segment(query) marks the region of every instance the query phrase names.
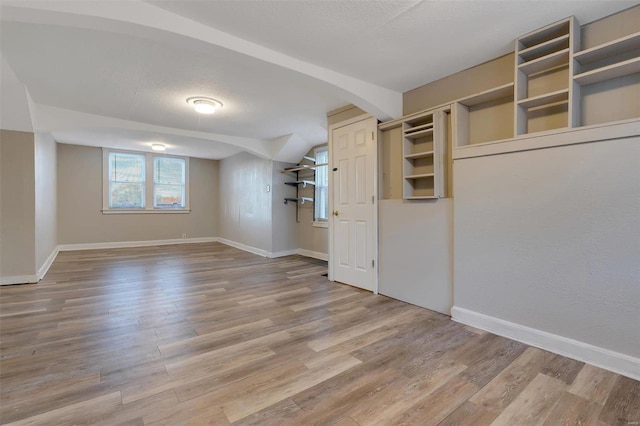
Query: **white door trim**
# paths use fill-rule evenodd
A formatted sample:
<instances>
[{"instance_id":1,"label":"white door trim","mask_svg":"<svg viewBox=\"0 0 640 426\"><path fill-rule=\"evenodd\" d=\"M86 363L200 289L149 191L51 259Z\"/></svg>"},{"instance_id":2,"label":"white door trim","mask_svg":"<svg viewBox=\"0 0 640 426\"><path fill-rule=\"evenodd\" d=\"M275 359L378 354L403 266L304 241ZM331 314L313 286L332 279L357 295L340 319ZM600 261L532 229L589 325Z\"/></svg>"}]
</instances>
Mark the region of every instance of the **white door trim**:
<instances>
[{"instance_id":1,"label":"white door trim","mask_svg":"<svg viewBox=\"0 0 640 426\"><path fill-rule=\"evenodd\" d=\"M374 236L373 253L375 264L373 276L373 293L378 295L378 269L379 265L378 252L378 170L378 146L373 150L374 160L374 171L373 175L374 183L374 194L375 198L374 209L374 221L373 232ZM375 117L369 114L362 114L355 117L333 124L328 127L329 170L329 214L332 215L333 209L333 192L334 188L333 177L333 134L334 130L346 126ZM334 276L335 254L333 248L333 242L334 222L331 218L328 222L329 239L328 244L328 261L329 265L328 274L328 279L334 282ZM375 131L377 143L377 125Z\"/></svg>"}]
</instances>

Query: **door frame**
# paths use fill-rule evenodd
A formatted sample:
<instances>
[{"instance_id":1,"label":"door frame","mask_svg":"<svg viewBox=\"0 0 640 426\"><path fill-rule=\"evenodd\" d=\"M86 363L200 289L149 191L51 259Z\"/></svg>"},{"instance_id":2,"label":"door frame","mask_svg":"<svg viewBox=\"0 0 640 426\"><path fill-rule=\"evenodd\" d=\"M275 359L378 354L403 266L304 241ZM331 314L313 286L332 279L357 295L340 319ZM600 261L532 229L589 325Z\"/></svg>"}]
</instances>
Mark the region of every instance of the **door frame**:
<instances>
[{"instance_id":1,"label":"door frame","mask_svg":"<svg viewBox=\"0 0 640 426\"><path fill-rule=\"evenodd\" d=\"M373 274L373 293L378 295L378 273L379 269L378 248L378 203L379 199L378 178L378 153L379 149L378 142L377 118L369 114L362 114L355 117L333 124L328 127L329 175L329 212L330 218L328 222L328 279L334 282L335 254L333 248L334 233L333 210L334 188L333 175L333 134L334 130L362 121L370 119L376 120L376 125L374 131L374 141L376 145L372 152L374 164L373 183L374 188L373 219L373 249L372 253L375 264Z\"/></svg>"}]
</instances>

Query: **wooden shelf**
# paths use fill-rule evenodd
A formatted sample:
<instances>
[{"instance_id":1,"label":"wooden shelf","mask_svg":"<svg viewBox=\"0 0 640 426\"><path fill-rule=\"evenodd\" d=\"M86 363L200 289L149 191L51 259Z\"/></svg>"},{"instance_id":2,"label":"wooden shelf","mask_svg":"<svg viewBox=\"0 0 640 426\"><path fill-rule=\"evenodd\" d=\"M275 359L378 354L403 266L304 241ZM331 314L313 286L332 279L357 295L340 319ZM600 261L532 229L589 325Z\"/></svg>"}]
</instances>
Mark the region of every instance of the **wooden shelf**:
<instances>
[{"instance_id":1,"label":"wooden shelf","mask_svg":"<svg viewBox=\"0 0 640 426\"><path fill-rule=\"evenodd\" d=\"M412 139L422 137L433 133L433 127L429 128L410 133L405 132L404 137L410 139Z\"/></svg>"},{"instance_id":2,"label":"wooden shelf","mask_svg":"<svg viewBox=\"0 0 640 426\"><path fill-rule=\"evenodd\" d=\"M553 23L524 35L518 39L519 44L523 46L523 48L531 48L570 32L570 29L572 18L568 18L557 22Z\"/></svg>"},{"instance_id":3,"label":"wooden shelf","mask_svg":"<svg viewBox=\"0 0 640 426\"><path fill-rule=\"evenodd\" d=\"M436 176L433 174L435 173L427 173L425 174L419 174L404 176L405 179L420 179L432 177Z\"/></svg>"},{"instance_id":4,"label":"wooden shelf","mask_svg":"<svg viewBox=\"0 0 640 426\"><path fill-rule=\"evenodd\" d=\"M303 188L306 188L308 184L309 185L315 185L315 182L306 180L299 180L297 181L285 182L286 186L287 185L295 186L302 185Z\"/></svg>"},{"instance_id":5,"label":"wooden shelf","mask_svg":"<svg viewBox=\"0 0 640 426\"><path fill-rule=\"evenodd\" d=\"M514 89L514 83L512 82L498 87L463 98L457 101L458 102L468 107L470 107L481 104L508 97L513 97Z\"/></svg>"},{"instance_id":6,"label":"wooden shelf","mask_svg":"<svg viewBox=\"0 0 640 426\"><path fill-rule=\"evenodd\" d=\"M300 165L296 167L292 168L289 168L281 170L281 173L287 173L300 171L304 170L315 169L315 168L328 165L328 163L321 163L323 164L307 165Z\"/></svg>"},{"instance_id":7,"label":"wooden shelf","mask_svg":"<svg viewBox=\"0 0 640 426\"><path fill-rule=\"evenodd\" d=\"M558 37L545 42L523 50L519 51L518 54L523 60L528 61L537 56L544 56L559 50L559 48L566 49L569 47L569 34L565 34Z\"/></svg>"},{"instance_id":8,"label":"wooden shelf","mask_svg":"<svg viewBox=\"0 0 640 426\"><path fill-rule=\"evenodd\" d=\"M625 61L586 72L574 76L574 81L581 85L588 85L640 72L640 57Z\"/></svg>"},{"instance_id":9,"label":"wooden shelf","mask_svg":"<svg viewBox=\"0 0 640 426\"><path fill-rule=\"evenodd\" d=\"M308 197L304 197L292 198L286 197L288 198L284 198L284 204L288 204L288 202L294 202L298 203L303 204L306 202L310 202L312 203L314 202L313 198Z\"/></svg>"},{"instance_id":10,"label":"wooden shelf","mask_svg":"<svg viewBox=\"0 0 640 426\"><path fill-rule=\"evenodd\" d=\"M574 54L574 58L581 64L587 64L628 52L640 49L640 32L636 32L636 33L587 49Z\"/></svg>"},{"instance_id":11,"label":"wooden shelf","mask_svg":"<svg viewBox=\"0 0 640 426\"><path fill-rule=\"evenodd\" d=\"M432 199L436 199L440 197L434 196L407 196L409 197L404 197L405 200L417 200Z\"/></svg>"},{"instance_id":12,"label":"wooden shelf","mask_svg":"<svg viewBox=\"0 0 640 426\"><path fill-rule=\"evenodd\" d=\"M523 63L518 66L518 69L527 75L533 74L563 65L568 65L569 61L569 49L567 48L547 55L528 62Z\"/></svg>"},{"instance_id":13,"label":"wooden shelf","mask_svg":"<svg viewBox=\"0 0 640 426\"><path fill-rule=\"evenodd\" d=\"M425 152L421 152L410 154L404 155L405 160L406 159L411 159L409 160L421 158L430 157L434 155L434 151L423 151Z\"/></svg>"},{"instance_id":14,"label":"wooden shelf","mask_svg":"<svg viewBox=\"0 0 640 426\"><path fill-rule=\"evenodd\" d=\"M539 106L553 103L563 101L568 101L569 92L568 89L561 90L549 93L534 97L528 98L518 101L517 105L526 108L533 108Z\"/></svg>"}]
</instances>

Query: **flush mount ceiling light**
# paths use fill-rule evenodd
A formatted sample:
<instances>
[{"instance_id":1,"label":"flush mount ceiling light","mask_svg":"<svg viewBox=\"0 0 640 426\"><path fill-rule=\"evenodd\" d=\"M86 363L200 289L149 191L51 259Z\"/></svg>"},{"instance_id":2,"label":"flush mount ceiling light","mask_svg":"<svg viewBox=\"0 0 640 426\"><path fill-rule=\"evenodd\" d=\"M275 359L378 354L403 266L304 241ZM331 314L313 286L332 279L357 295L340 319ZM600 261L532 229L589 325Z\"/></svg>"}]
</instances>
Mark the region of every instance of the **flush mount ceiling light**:
<instances>
[{"instance_id":1,"label":"flush mount ceiling light","mask_svg":"<svg viewBox=\"0 0 640 426\"><path fill-rule=\"evenodd\" d=\"M166 148L164 144L156 143L152 143L151 146L152 150L157 151L161 151L161 152L166 150Z\"/></svg>"},{"instance_id":2,"label":"flush mount ceiling light","mask_svg":"<svg viewBox=\"0 0 640 426\"><path fill-rule=\"evenodd\" d=\"M196 112L203 114L211 114L215 113L215 111L223 106L221 102L217 100L212 98L202 97L191 97L186 100L188 104L192 105Z\"/></svg>"}]
</instances>

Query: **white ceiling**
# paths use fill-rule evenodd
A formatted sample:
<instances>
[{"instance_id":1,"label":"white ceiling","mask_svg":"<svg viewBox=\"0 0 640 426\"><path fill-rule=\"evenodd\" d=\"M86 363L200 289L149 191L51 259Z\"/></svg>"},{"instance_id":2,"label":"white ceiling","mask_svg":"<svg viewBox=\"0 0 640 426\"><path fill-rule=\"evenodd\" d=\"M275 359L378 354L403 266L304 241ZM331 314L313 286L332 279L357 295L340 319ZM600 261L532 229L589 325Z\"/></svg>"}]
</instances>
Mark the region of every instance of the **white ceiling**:
<instances>
[{"instance_id":1,"label":"white ceiling","mask_svg":"<svg viewBox=\"0 0 640 426\"><path fill-rule=\"evenodd\" d=\"M383 119L398 115L402 92L511 51L514 37L572 14L583 24L634 5L634 1L452 1L380 0L358 1L313 0L305 1L139 1L115 2L107 0L42 2L1 0L0 52L30 94L34 103L66 120L42 120L47 125L36 130L50 131L63 142L131 149L145 148L151 141L165 141L172 153L219 159L243 150L283 161L295 161L312 146L326 142L326 111L353 102ZM213 116L199 116L186 105L185 98L200 95L220 99L226 106Z\"/></svg>"}]
</instances>

